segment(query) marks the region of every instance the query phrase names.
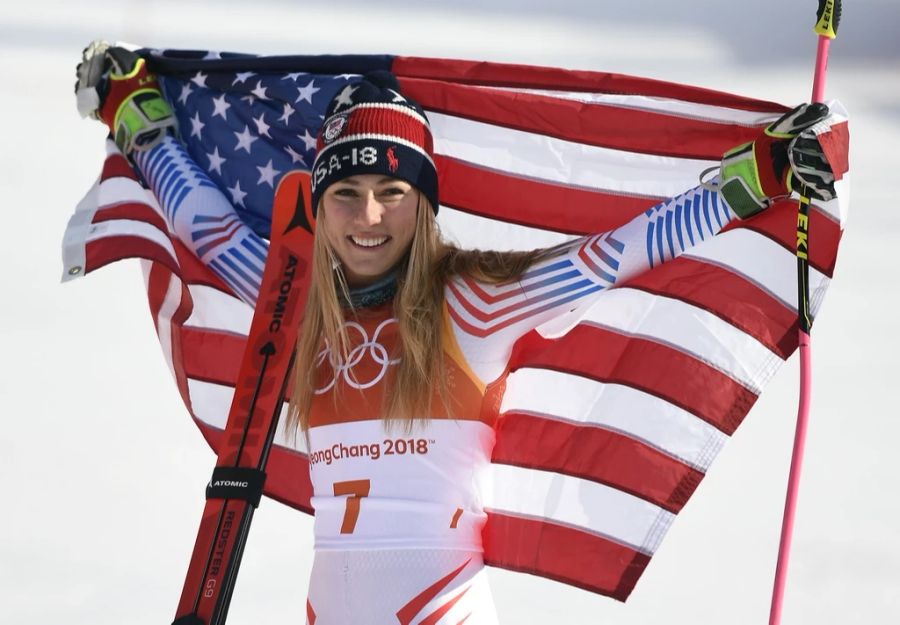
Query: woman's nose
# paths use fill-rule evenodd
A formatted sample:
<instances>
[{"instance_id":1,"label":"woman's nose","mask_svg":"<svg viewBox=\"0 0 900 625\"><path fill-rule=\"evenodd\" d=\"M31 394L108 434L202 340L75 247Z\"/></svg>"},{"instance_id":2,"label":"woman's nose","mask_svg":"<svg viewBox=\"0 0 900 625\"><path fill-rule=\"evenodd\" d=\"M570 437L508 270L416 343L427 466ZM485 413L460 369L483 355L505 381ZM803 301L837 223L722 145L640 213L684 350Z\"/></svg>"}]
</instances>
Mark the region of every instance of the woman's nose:
<instances>
[{"instance_id":1,"label":"woman's nose","mask_svg":"<svg viewBox=\"0 0 900 625\"><path fill-rule=\"evenodd\" d=\"M380 223L384 212L384 208L381 202L376 199L373 193L368 193L365 198L365 203L362 212L362 218L366 225L376 225Z\"/></svg>"}]
</instances>

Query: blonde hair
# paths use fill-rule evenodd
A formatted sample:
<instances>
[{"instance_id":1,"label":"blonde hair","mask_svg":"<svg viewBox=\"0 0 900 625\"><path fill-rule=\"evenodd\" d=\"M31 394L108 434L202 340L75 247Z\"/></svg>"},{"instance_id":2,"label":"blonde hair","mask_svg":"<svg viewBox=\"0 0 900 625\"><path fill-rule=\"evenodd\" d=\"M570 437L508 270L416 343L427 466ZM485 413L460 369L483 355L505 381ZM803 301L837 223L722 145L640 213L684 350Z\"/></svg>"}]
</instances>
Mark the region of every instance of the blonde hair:
<instances>
[{"instance_id":1,"label":"blonde hair","mask_svg":"<svg viewBox=\"0 0 900 625\"><path fill-rule=\"evenodd\" d=\"M555 249L520 252L501 252L459 249L442 240L430 201L419 194L415 232L409 252L399 264L394 304L397 314L399 342L398 351L392 358L402 357L385 382L391 386L385 397L383 419L388 422L399 422L409 429L417 419L428 419L435 391L452 417L452 410L443 373L444 290L446 283L456 275L466 275L481 281L498 283L517 278L538 259L554 254ZM307 431L316 383L317 368L324 352L335 368L347 360L352 347L345 326L345 310L340 302L350 302L349 290L337 257L324 235L322 225L327 218L320 201L318 209L318 224L314 244L312 281L298 340L292 392L286 426L289 435ZM338 401L337 390L333 400Z\"/></svg>"}]
</instances>

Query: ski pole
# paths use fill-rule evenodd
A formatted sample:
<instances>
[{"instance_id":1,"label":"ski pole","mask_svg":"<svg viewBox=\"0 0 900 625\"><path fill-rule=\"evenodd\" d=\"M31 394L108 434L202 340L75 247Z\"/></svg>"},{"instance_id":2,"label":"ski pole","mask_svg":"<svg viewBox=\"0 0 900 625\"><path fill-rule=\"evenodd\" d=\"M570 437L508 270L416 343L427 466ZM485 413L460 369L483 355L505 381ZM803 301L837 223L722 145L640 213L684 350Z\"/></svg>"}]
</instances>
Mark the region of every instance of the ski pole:
<instances>
[{"instance_id":1,"label":"ski pole","mask_svg":"<svg viewBox=\"0 0 900 625\"><path fill-rule=\"evenodd\" d=\"M809 310L809 267L808 263L809 245L809 198L805 188L799 202L797 224L798 330L801 375L798 414L784 512L769 621L769 625L780 625L787 569L789 559L809 414L811 390L811 340L810 335L812 320ZM835 39L841 16L841 0L819 0L814 30L818 37L818 44L811 102L823 102L828 55L831 40Z\"/></svg>"}]
</instances>

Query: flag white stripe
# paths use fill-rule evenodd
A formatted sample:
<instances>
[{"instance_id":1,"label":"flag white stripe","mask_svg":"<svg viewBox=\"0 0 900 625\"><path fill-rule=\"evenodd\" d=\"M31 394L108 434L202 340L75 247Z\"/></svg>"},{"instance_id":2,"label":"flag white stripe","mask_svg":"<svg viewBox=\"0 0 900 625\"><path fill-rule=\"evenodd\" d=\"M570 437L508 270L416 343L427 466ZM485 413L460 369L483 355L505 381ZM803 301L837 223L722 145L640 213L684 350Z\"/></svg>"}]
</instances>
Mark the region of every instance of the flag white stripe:
<instances>
[{"instance_id":1,"label":"flag white stripe","mask_svg":"<svg viewBox=\"0 0 900 625\"><path fill-rule=\"evenodd\" d=\"M234 394L234 387L196 379L188 378L188 389L191 397L194 416L207 425L224 431ZM293 436L286 433L283 425L286 419L287 411L287 403L285 402L280 413L279 421L280 425L277 430L274 441L276 445L295 451L307 453L304 435L297 436L295 441Z\"/></svg>"},{"instance_id":2,"label":"flag white stripe","mask_svg":"<svg viewBox=\"0 0 900 625\"><path fill-rule=\"evenodd\" d=\"M173 358L172 331L172 318L181 303L182 289L182 283L179 277L170 275L165 295L156 319L157 333L165 360L173 376L177 375ZM143 261L145 281L149 287L150 261Z\"/></svg>"},{"instance_id":3,"label":"flag white stripe","mask_svg":"<svg viewBox=\"0 0 900 625\"><path fill-rule=\"evenodd\" d=\"M555 522L589 531L652 556L664 534L676 516L651 503L613 488L587 480L549 472L506 465L491 464L493 489L486 499L485 507L496 511L531 517L537 516Z\"/></svg>"},{"instance_id":4,"label":"flag white stripe","mask_svg":"<svg viewBox=\"0 0 900 625\"><path fill-rule=\"evenodd\" d=\"M98 241L105 238L113 238L123 236L131 236L145 239L168 253L173 262L177 262L176 254L169 236L161 231L155 226L142 221L123 219L118 219L96 223L91 225L85 238L85 244Z\"/></svg>"},{"instance_id":5,"label":"flag white stripe","mask_svg":"<svg viewBox=\"0 0 900 625\"><path fill-rule=\"evenodd\" d=\"M86 256L85 239L92 226L93 219L98 208L99 182L95 182L78 204L74 213L70 218L64 233L62 249L63 269L62 281L64 282L85 275Z\"/></svg>"},{"instance_id":6,"label":"flag white stripe","mask_svg":"<svg viewBox=\"0 0 900 625\"><path fill-rule=\"evenodd\" d=\"M253 313L253 309L245 302L217 289L203 285L187 285L193 301L193 310L184 325L214 330L219 330L248 335Z\"/></svg>"},{"instance_id":7,"label":"flag white stripe","mask_svg":"<svg viewBox=\"0 0 900 625\"><path fill-rule=\"evenodd\" d=\"M658 397L637 389L619 384L605 383L567 373L544 369L522 368L509 375L500 413L515 411L547 417L579 425L592 425L616 432L645 443L699 470L704 472L729 437L691 413ZM545 392L552 387L553 393Z\"/></svg>"},{"instance_id":8,"label":"flag white stripe","mask_svg":"<svg viewBox=\"0 0 900 625\"><path fill-rule=\"evenodd\" d=\"M671 197L697 185L699 172L716 163L705 160L650 155L594 146L432 112L429 116L434 134L435 152L476 165L522 177L577 187L642 196ZM655 174L650 178L647 171L651 171Z\"/></svg>"},{"instance_id":9,"label":"flag white stripe","mask_svg":"<svg viewBox=\"0 0 900 625\"><path fill-rule=\"evenodd\" d=\"M829 201L813 200L812 202L814 209L818 209L838 225L842 229L844 228L849 204L850 186L850 176L848 172L841 180L835 182L835 186L837 198Z\"/></svg>"},{"instance_id":10,"label":"flag white stripe","mask_svg":"<svg viewBox=\"0 0 900 625\"><path fill-rule=\"evenodd\" d=\"M558 318L542 324L538 329L540 335L550 338L560 337L572 328L576 319L581 324L595 325L628 335L647 339L671 346L708 364L757 394L782 359L756 339L707 311L680 300L659 296L639 290L624 287L606 291L579 315L569 315L566 319Z\"/></svg>"},{"instance_id":11,"label":"flag white stripe","mask_svg":"<svg viewBox=\"0 0 900 625\"><path fill-rule=\"evenodd\" d=\"M191 398L192 409L195 417L207 425L224 430L234 394L234 387L188 378L188 391Z\"/></svg>"},{"instance_id":12,"label":"flag white stripe","mask_svg":"<svg viewBox=\"0 0 900 625\"><path fill-rule=\"evenodd\" d=\"M767 237L747 229L735 229L720 234L685 252L685 257L701 260L729 269L761 287L792 310L797 310L796 255ZM810 266L809 273L811 292L820 288L828 279L814 268Z\"/></svg>"},{"instance_id":13,"label":"flag white stripe","mask_svg":"<svg viewBox=\"0 0 900 625\"><path fill-rule=\"evenodd\" d=\"M537 228L508 223L495 219L484 217L442 206L438 215L441 232L445 239L465 248L505 251L510 250L551 247L576 237L574 236Z\"/></svg>"},{"instance_id":14,"label":"flag white stripe","mask_svg":"<svg viewBox=\"0 0 900 625\"><path fill-rule=\"evenodd\" d=\"M138 182L130 178L124 177L115 177L104 180L100 185L100 192L98 198L98 205L101 210L110 206L127 203L138 203L145 204L155 210L162 216L157 199Z\"/></svg>"}]
</instances>

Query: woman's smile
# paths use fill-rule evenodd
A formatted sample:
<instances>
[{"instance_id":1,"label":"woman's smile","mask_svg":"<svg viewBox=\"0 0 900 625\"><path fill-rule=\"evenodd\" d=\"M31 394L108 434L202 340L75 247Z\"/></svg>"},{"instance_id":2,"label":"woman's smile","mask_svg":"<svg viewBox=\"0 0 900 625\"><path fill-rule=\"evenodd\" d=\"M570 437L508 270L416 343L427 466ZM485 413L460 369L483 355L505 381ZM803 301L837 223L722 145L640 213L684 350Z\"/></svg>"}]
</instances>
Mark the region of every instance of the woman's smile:
<instances>
[{"instance_id":1,"label":"woman's smile","mask_svg":"<svg viewBox=\"0 0 900 625\"><path fill-rule=\"evenodd\" d=\"M390 240L390 236L367 236L349 235L348 238L358 247L370 249L379 248Z\"/></svg>"}]
</instances>

